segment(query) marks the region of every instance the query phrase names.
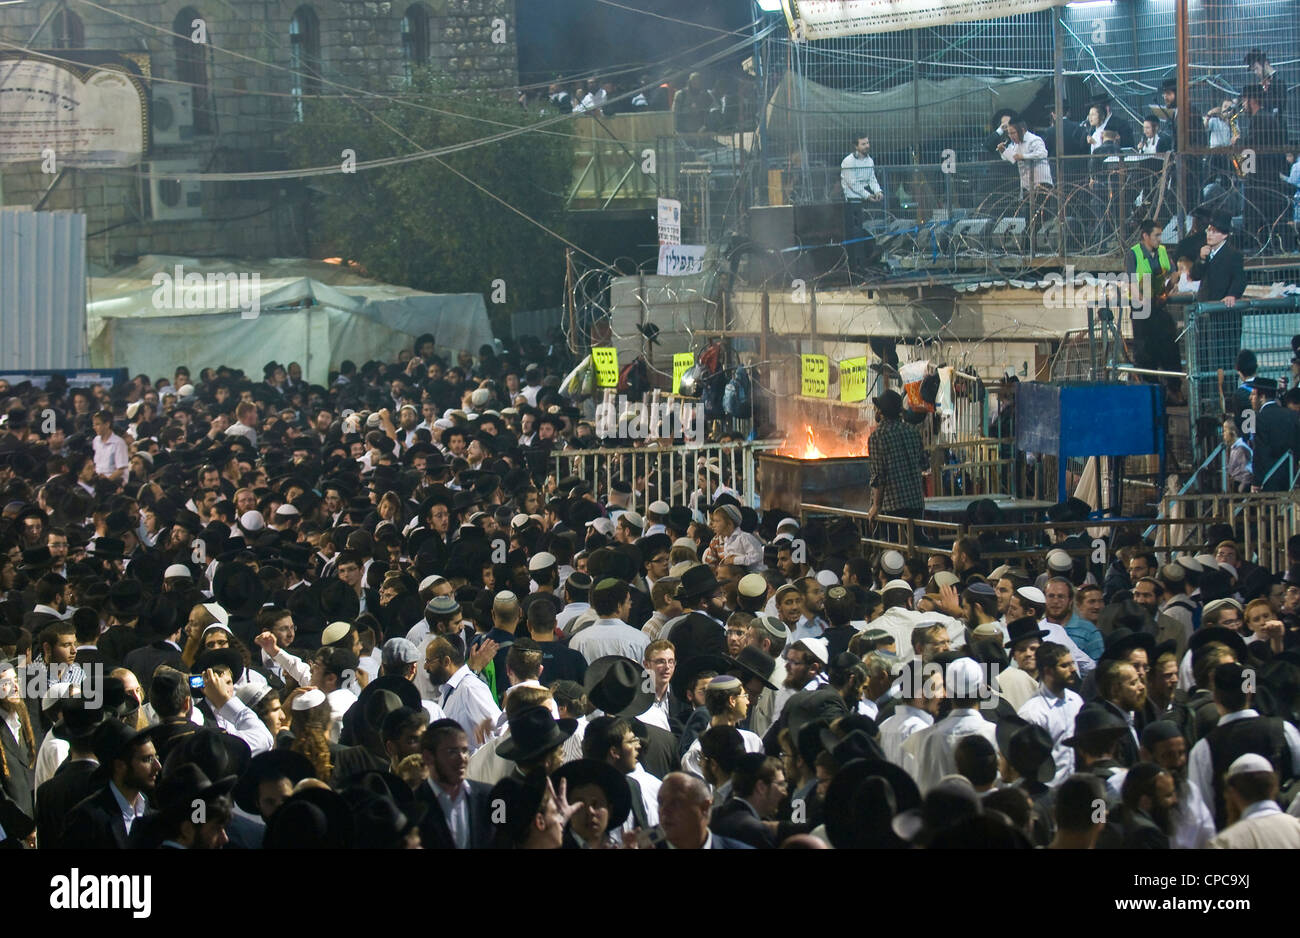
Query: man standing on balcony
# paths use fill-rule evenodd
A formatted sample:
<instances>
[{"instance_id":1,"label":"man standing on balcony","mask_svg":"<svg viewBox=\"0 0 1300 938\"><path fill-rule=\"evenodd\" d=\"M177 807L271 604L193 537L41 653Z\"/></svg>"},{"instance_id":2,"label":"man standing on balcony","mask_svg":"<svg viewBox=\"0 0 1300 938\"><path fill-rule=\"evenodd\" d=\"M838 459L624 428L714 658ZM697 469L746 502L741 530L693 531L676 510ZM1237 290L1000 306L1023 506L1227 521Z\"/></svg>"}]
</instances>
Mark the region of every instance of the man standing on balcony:
<instances>
[{"instance_id":1,"label":"man standing on balcony","mask_svg":"<svg viewBox=\"0 0 1300 938\"><path fill-rule=\"evenodd\" d=\"M866 216L866 203L883 201L883 193L874 171L874 161L869 154L870 142L868 136L862 135L855 138L853 151L845 157L841 164L841 187L845 200L845 240L855 242L846 246L850 271L861 269L867 257L866 245L861 239L865 238L864 224Z\"/></svg>"},{"instance_id":2,"label":"man standing on balcony","mask_svg":"<svg viewBox=\"0 0 1300 938\"><path fill-rule=\"evenodd\" d=\"M1276 400L1278 384L1275 379L1257 376L1251 380L1251 405L1255 413L1254 457L1253 464L1254 479L1251 491L1285 491L1289 489L1295 458L1300 455L1300 429L1296 413L1280 405ZM1293 456L1293 466L1284 463L1264 481L1279 459L1289 451Z\"/></svg>"},{"instance_id":3,"label":"man standing on balcony","mask_svg":"<svg viewBox=\"0 0 1300 938\"><path fill-rule=\"evenodd\" d=\"M1027 124L1021 119L1010 123L1007 128L1007 140L998 147L1002 159L1015 164L1019 172L1021 196L1026 198L1036 186L1052 186L1053 182L1046 144L1042 138L1028 131Z\"/></svg>"},{"instance_id":4,"label":"man standing on balcony","mask_svg":"<svg viewBox=\"0 0 1300 938\"><path fill-rule=\"evenodd\" d=\"M923 473L926 467L926 458L920 437L915 427L902 421L902 399L897 391L887 390L874 400L877 424L868 441L870 482L873 488L871 507L868 512L868 519L874 522L879 513L907 518L919 518L924 508ZM891 539L895 539L900 532L892 532Z\"/></svg>"}]
</instances>

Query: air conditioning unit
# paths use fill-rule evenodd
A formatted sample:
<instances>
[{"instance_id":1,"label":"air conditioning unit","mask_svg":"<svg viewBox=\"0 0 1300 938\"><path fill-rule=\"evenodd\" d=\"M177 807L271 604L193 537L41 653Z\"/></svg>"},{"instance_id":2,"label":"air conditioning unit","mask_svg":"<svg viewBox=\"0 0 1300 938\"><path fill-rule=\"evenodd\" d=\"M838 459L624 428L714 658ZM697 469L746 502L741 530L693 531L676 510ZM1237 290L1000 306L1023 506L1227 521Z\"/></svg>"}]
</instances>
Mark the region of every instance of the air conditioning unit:
<instances>
[{"instance_id":1,"label":"air conditioning unit","mask_svg":"<svg viewBox=\"0 0 1300 938\"><path fill-rule=\"evenodd\" d=\"M165 85L153 89L151 101L152 142L156 145L178 144L193 140L194 133L192 89L178 85Z\"/></svg>"},{"instance_id":2,"label":"air conditioning unit","mask_svg":"<svg viewBox=\"0 0 1300 938\"><path fill-rule=\"evenodd\" d=\"M202 172L198 160L173 160L169 161L153 161L150 165L150 196L153 220L162 221L198 219L203 217L202 184L199 180L180 180L169 174Z\"/></svg>"}]
</instances>

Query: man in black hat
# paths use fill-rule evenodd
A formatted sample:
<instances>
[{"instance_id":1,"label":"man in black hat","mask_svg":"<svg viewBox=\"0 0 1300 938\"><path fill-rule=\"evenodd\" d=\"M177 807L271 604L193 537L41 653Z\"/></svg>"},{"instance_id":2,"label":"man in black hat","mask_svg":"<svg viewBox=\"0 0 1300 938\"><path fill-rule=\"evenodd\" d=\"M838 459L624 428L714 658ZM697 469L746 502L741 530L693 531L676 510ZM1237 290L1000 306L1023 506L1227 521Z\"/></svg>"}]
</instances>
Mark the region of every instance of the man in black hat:
<instances>
[{"instance_id":1,"label":"man in black hat","mask_svg":"<svg viewBox=\"0 0 1300 938\"><path fill-rule=\"evenodd\" d=\"M1250 404L1255 413L1252 468L1253 478L1252 491L1285 491L1291 488L1291 477L1300 467L1300 419L1294 411L1280 405L1276 399L1278 384L1275 379L1257 376L1250 380ZM1284 464L1273 468L1288 452L1292 455L1291 465Z\"/></svg>"},{"instance_id":2,"label":"man in black hat","mask_svg":"<svg viewBox=\"0 0 1300 938\"><path fill-rule=\"evenodd\" d=\"M69 744L69 754L50 779L36 789L36 818L38 845L42 849L63 847L62 835L67 814L97 788L93 777L99 765L92 747L92 740L104 716L104 708L91 706L82 698L70 698L60 705L60 721L53 729L54 735Z\"/></svg>"},{"instance_id":3,"label":"man in black hat","mask_svg":"<svg viewBox=\"0 0 1300 938\"><path fill-rule=\"evenodd\" d=\"M143 825L139 837L133 839L142 847L153 846L153 841L158 840L158 846L165 849L221 849L229 840L226 829L232 815L232 804L229 793L238 780L234 775L212 781L197 764L189 763L179 766L156 786L160 813Z\"/></svg>"},{"instance_id":4,"label":"man in black hat","mask_svg":"<svg viewBox=\"0 0 1300 938\"><path fill-rule=\"evenodd\" d=\"M723 655L726 650L725 624L726 611L723 590L711 568L704 564L698 564L687 569L682 575L677 597L683 608L691 610L681 617L665 624L659 636L673 643L678 660L684 662L703 655Z\"/></svg>"},{"instance_id":5,"label":"man in black hat","mask_svg":"<svg viewBox=\"0 0 1300 938\"><path fill-rule=\"evenodd\" d=\"M1241 347L1242 312L1233 307L1245 292L1246 280L1242 252L1228 242L1232 232L1232 215L1223 209L1213 211L1205 233L1206 240L1195 260L1191 276L1200 282L1197 295L1198 302L1220 302L1224 310L1202 314L1196 325L1198 371L1203 374L1214 374L1217 369L1231 371ZM1214 407L1213 389L1208 378L1203 380L1199 393L1208 406Z\"/></svg>"},{"instance_id":6,"label":"man in black hat","mask_svg":"<svg viewBox=\"0 0 1300 938\"><path fill-rule=\"evenodd\" d=\"M1287 137L1284 125L1284 114L1275 113L1269 109L1271 94L1258 84L1249 84L1243 89L1242 102L1249 119L1248 129L1240 140L1240 146L1255 153L1254 172L1247 174L1244 192L1243 227L1245 235L1261 247L1269 244L1271 238L1277 237L1286 229L1289 198L1279 177L1285 174L1286 163L1283 151L1287 148ZM1274 244L1274 251L1282 246Z\"/></svg>"},{"instance_id":7,"label":"man in black hat","mask_svg":"<svg viewBox=\"0 0 1300 938\"><path fill-rule=\"evenodd\" d=\"M927 464L920 436L915 428L902 420L903 400L897 391L887 390L874 400L877 424L870 436L869 474L873 492L868 518L873 521L879 513L908 518L919 518L924 510L924 492L922 476Z\"/></svg>"},{"instance_id":8,"label":"man in black hat","mask_svg":"<svg viewBox=\"0 0 1300 938\"><path fill-rule=\"evenodd\" d=\"M1125 770L1116 760L1116 751L1122 740L1129 732L1128 722L1110 710L1098 707L1090 707L1081 712L1076 721L1073 736L1065 740L1065 745L1073 749L1076 772L1091 775L1101 780L1105 784L1109 800L1117 799Z\"/></svg>"},{"instance_id":9,"label":"man in black hat","mask_svg":"<svg viewBox=\"0 0 1300 938\"><path fill-rule=\"evenodd\" d=\"M64 831L64 843L74 843L84 849L126 849L134 826L149 810L148 796L154 792L161 769L153 741L154 728L134 732L117 720L105 720L91 741L100 766L98 774L106 781L98 790L76 806L68 815Z\"/></svg>"},{"instance_id":10,"label":"man in black hat","mask_svg":"<svg viewBox=\"0 0 1300 938\"><path fill-rule=\"evenodd\" d=\"M1119 741L1115 757L1120 766L1127 768L1138 762L1139 737L1140 727L1138 723L1146 702L1146 684L1132 663L1121 658L1102 658L1097 670L1098 699L1087 704L1085 708L1102 708L1125 722L1128 731Z\"/></svg>"}]
</instances>

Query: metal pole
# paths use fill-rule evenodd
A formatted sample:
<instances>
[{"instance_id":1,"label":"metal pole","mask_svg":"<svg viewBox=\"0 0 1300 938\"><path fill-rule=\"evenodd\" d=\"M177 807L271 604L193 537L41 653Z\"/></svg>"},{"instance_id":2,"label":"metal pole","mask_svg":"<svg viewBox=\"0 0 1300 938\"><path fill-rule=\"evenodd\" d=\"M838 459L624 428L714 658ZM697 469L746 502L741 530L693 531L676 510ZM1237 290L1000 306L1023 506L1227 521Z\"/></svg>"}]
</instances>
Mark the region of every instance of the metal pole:
<instances>
[{"instance_id":1,"label":"metal pole","mask_svg":"<svg viewBox=\"0 0 1300 938\"><path fill-rule=\"evenodd\" d=\"M1063 189L1065 183L1064 166L1064 122L1066 118L1064 111L1063 80L1063 46L1062 7L1053 7L1053 16L1054 102L1056 113L1054 150L1056 155L1056 175L1055 179L1057 191L1058 255L1065 263L1066 223L1064 201L1059 194Z\"/></svg>"},{"instance_id":2,"label":"metal pole","mask_svg":"<svg viewBox=\"0 0 1300 938\"><path fill-rule=\"evenodd\" d=\"M1186 229L1186 216L1188 156L1188 107L1190 102L1188 43L1188 0L1176 0L1175 7L1177 59L1176 86L1177 99L1176 120L1176 149L1178 154L1179 170L1177 176L1178 226L1179 239L1184 236Z\"/></svg>"}]
</instances>

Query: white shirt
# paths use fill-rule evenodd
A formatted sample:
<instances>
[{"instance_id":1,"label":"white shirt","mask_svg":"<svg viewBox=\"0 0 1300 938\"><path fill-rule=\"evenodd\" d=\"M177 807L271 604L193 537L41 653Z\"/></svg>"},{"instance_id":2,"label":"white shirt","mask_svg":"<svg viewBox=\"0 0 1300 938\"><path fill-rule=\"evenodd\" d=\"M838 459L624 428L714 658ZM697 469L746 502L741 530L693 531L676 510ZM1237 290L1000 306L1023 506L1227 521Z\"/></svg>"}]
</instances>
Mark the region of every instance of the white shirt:
<instances>
[{"instance_id":1,"label":"white shirt","mask_svg":"<svg viewBox=\"0 0 1300 938\"><path fill-rule=\"evenodd\" d=\"M36 788L54 776L57 770L68 757L70 753L70 744L54 735L52 728L46 734L39 746L34 771Z\"/></svg>"},{"instance_id":2,"label":"white shirt","mask_svg":"<svg viewBox=\"0 0 1300 938\"><path fill-rule=\"evenodd\" d=\"M133 803L128 803L123 794L111 780L108 786L119 806L126 833L129 835L135 821L146 813L147 806L146 801L142 793L138 793Z\"/></svg>"},{"instance_id":3,"label":"white shirt","mask_svg":"<svg viewBox=\"0 0 1300 938\"><path fill-rule=\"evenodd\" d=\"M880 743L886 757L891 762L905 769L903 743L914 733L934 725L934 717L928 712L907 704L900 703L895 709L894 713L879 725Z\"/></svg>"},{"instance_id":4,"label":"white shirt","mask_svg":"<svg viewBox=\"0 0 1300 938\"><path fill-rule=\"evenodd\" d=\"M904 743L904 754L913 760L911 772L923 794L938 784L943 777L956 772L954 752L957 741L966 736L976 734L983 735L996 748L996 726L983 718L978 709L960 708L954 710L945 718L929 727L913 733Z\"/></svg>"},{"instance_id":5,"label":"white shirt","mask_svg":"<svg viewBox=\"0 0 1300 938\"><path fill-rule=\"evenodd\" d=\"M1036 134L1026 132L1020 143L1010 142L1002 151L1001 158L1016 165L1019 173L1021 191L1026 192L1037 185L1052 185L1053 181L1045 142ZM1014 158L1018 155L1022 158L1019 162Z\"/></svg>"},{"instance_id":6,"label":"white shirt","mask_svg":"<svg viewBox=\"0 0 1300 938\"><path fill-rule=\"evenodd\" d=\"M233 435L242 437L247 440L252 446L257 447L257 435L254 429L237 421L230 426L225 432L225 435L229 436Z\"/></svg>"},{"instance_id":7,"label":"white shirt","mask_svg":"<svg viewBox=\"0 0 1300 938\"><path fill-rule=\"evenodd\" d=\"M274 746L274 740L270 732L255 712L245 705L236 696L232 698L215 713L218 725L227 732L239 737L249 745L252 755L270 751Z\"/></svg>"},{"instance_id":8,"label":"white shirt","mask_svg":"<svg viewBox=\"0 0 1300 938\"><path fill-rule=\"evenodd\" d=\"M1213 817L1215 807L1214 802L1213 765L1208 740L1203 738L1196 742L1190 753L1188 767L1188 779L1199 791L1205 804ZM1284 738L1289 749L1293 766L1300 766L1300 732L1289 722L1283 721ZM1220 717L1217 726L1221 727L1236 721L1261 716L1256 709L1247 708L1240 711L1225 714Z\"/></svg>"},{"instance_id":9,"label":"white shirt","mask_svg":"<svg viewBox=\"0 0 1300 938\"><path fill-rule=\"evenodd\" d=\"M561 634L567 634L567 628L577 617L591 608L590 603L586 602L571 602L566 605L556 617L556 627Z\"/></svg>"},{"instance_id":10,"label":"white shirt","mask_svg":"<svg viewBox=\"0 0 1300 938\"><path fill-rule=\"evenodd\" d=\"M431 778L427 783L435 795L440 806L455 845L459 849L467 849L469 845L469 823L468 800L470 787L467 780L462 780L460 786L449 795L444 787Z\"/></svg>"},{"instance_id":11,"label":"white shirt","mask_svg":"<svg viewBox=\"0 0 1300 938\"><path fill-rule=\"evenodd\" d=\"M640 787L646 812L646 821L650 828L659 824L658 797L662 781L650 773L638 762L633 772L628 773L628 777L636 782ZM636 821L630 812L628 820L625 824L623 830L629 832L635 827Z\"/></svg>"},{"instance_id":12,"label":"white shirt","mask_svg":"<svg viewBox=\"0 0 1300 938\"><path fill-rule=\"evenodd\" d=\"M1060 784L1074 770L1074 749L1064 744L1064 740L1073 736L1075 720L1085 703L1080 695L1066 687L1063 696L1058 697L1040 683L1039 692L1023 705L1018 712L1019 717L1046 730L1053 740L1052 756L1056 767L1056 774L1051 784Z\"/></svg>"},{"instance_id":13,"label":"white shirt","mask_svg":"<svg viewBox=\"0 0 1300 938\"><path fill-rule=\"evenodd\" d=\"M128 448L124 439L118 435L112 433L106 442L101 436L95 436L92 445L96 473L101 476L109 476L118 469L126 469L129 464Z\"/></svg>"},{"instance_id":14,"label":"white shirt","mask_svg":"<svg viewBox=\"0 0 1300 938\"><path fill-rule=\"evenodd\" d=\"M602 657L610 655L619 655L639 662L643 660L645 648L651 642L648 636L618 619L606 618L597 618L592 625L578 633L570 642L570 648L582 654L589 664Z\"/></svg>"},{"instance_id":15,"label":"white shirt","mask_svg":"<svg viewBox=\"0 0 1300 938\"><path fill-rule=\"evenodd\" d=\"M701 755L701 739L696 738L681 759L681 770L702 778L704 777L700 763ZM763 743L760 737L750 731L738 728L747 753L760 753L764 751Z\"/></svg>"},{"instance_id":16,"label":"white shirt","mask_svg":"<svg viewBox=\"0 0 1300 938\"><path fill-rule=\"evenodd\" d=\"M847 201L859 202L882 193L874 171L874 161L870 155L860 158L855 151L844 158L841 164L841 187Z\"/></svg>"},{"instance_id":17,"label":"white shirt","mask_svg":"<svg viewBox=\"0 0 1300 938\"><path fill-rule=\"evenodd\" d=\"M471 753L479 747L476 737L476 727L489 718L494 724L502 713L494 701L487 685L470 671L468 664L464 664L454 673L443 687L440 703L448 718L456 720L466 732Z\"/></svg>"}]
</instances>

